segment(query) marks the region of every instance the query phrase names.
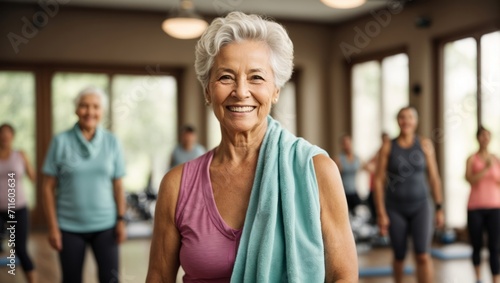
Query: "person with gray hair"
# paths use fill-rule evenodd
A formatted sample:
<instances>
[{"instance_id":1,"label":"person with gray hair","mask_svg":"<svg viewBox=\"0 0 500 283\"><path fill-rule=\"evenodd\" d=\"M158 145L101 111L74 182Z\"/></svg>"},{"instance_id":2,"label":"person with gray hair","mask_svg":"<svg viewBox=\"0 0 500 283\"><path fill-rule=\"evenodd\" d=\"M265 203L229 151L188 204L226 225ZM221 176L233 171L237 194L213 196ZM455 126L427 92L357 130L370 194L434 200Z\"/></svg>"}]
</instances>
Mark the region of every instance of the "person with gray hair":
<instances>
[{"instance_id":1,"label":"person with gray hair","mask_svg":"<svg viewBox=\"0 0 500 283\"><path fill-rule=\"evenodd\" d=\"M75 100L76 114L79 120L72 128L57 135L52 140L42 168L44 179L42 191L45 212L49 230L49 244L59 253L63 283L75 283L82 282L82 270L87 245L91 247L97 262L99 283L119 282L118 245L126 239L126 232L123 218L125 211L125 201L121 178L125 175L122 150L116 137L98 125L108 104L104 91L94 87L87 87L78 94Z\"/></svg>"},{"instance_id":2,"label":"person with gray hair","mask_svg":"<svg viewBox=\"0 0 500 283\"><path fill-rule=\"evenodd\" d=\"M225 17L216 18L197 42L195 64L196 74L203 88L205 101L211 107L220 124L222 139L217 147L198 158L175 167L166 174L160 186L146 282L174 282L180 265L185 271L183 282L357 282L358 274L356 250L348 218L347 206L338 168L324 150L292 135L269 116L271 107L278 101L281 88L290 77L293 69L293 45L285 29L279 24L256 15L249 15L239 12L231 12Z\"/></svg>"}]
</instances>

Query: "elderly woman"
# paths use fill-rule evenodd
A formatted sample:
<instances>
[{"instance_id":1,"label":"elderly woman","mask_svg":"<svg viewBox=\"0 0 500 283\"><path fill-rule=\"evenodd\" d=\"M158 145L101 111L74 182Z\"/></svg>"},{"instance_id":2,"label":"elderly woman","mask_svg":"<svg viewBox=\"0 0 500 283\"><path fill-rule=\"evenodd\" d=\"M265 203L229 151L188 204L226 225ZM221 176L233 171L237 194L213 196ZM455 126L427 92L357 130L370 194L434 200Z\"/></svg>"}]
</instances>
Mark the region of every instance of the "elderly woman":
<instances>
[{"instance_id":1,"label":"elderly woman","mask_svg":"<svg viewBox=\"0 0 500 283\"><path fill-rule=\"evenodd\" d=\"M14 150L12 146L15 134L14 128L9 124L2 124L0 127L0 228L3 233L5 227L3 225L13 220L17 222L14 224L15 230L15 242L9 242L8 249L15 248L15 254L18 258L29 283L37 282L37 276L34 265L27 251L27 242L29 226L29 221L27 203L23 183L23 176L26 174L33 183L36 179L36 175L24 151ZM14 218L9 217L14 216Z\"/></svg>"},{"instance_id":2,"label":"elderly woman","mask_svg":"<svg viewBox=\"0 0 500 283\"><path fill-rule=\"evenodd\" d=\"M416 131L418 121L417 110L412 107L404 107L398 112L397 119L400 130L399 136L392 140L385 140L379 152L377 169L375 179L375 196L379 228L382 235L389 234L394 255L393 272L395 282L403 282L403 267L407 249L407 238L411 234L417 265L417 279L419 283L428 282L434 282L432 262L429 253L433 229L433 209L430 203L429 184L434 198L436 225L442 227L444 219L443 211L441 206L442 202L441 184L433 146L431 140L417 136Z\"/></svg>"},{"instance_id":3,"label":"elderly woman","mask_svg":"<svg viewBox=\"0 0 500 283\"><path fill-rule=\"evenodd\" d=\"M51 246L59 252L62 274L62 282L74 283L82 281L82 269L87 245L91 246L97 262L100 283L118 282L118 244L125 240L126 234L123 218L125 211L125 202L122 185L122 178L124 174L124 163L121 149L117 140L113 135L99 126L106 104L106 96L102 90L90 86L81 91L75 99L76 113L78 120L74 127L57 135L52 141L43 166L43 172L45 176L43 187L44 206L49 228L49 241Z\"/></svg>"},{"instance_id":4,"label":"elderly woman","mask_svg":"<svg viewBox=\"0 0 500 283\"><path fill-rule=\"evenodd\" d=\"M216 18L202 36L196 47L196 72L204 90L206 103L211 105L220 124L222 136L220 145L197 159L176 167L166 174L160 186L147 282L174 282L180 264L185 271L184 282L325 282L357 282L357 260L353 237L348 220L347 206L339 173L335 164L322 150L284 131L277 122L268 116L272 105L278 101L280 89L291 76L293 65L293 45L282 25L255 16L233 11L224 18Z\"/></svg>"}]
</instances>

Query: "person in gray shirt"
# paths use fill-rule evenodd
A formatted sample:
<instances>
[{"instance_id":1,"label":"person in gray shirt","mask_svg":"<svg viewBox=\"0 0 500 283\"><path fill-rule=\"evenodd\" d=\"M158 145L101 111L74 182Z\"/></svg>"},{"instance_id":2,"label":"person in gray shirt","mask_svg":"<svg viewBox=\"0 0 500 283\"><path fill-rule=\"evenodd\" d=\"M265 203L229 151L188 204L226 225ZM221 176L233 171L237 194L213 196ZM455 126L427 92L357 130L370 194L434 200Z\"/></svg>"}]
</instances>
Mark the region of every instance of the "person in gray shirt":
<instances>
[{"instance_id":1,"label":"person in gray shirt","mask_svg":"<svg viewBox=\"0 0 500 283\"><path fill-rule=\"evenodd\" d=\"M202 155L206 152L205 148L201 145L197 143L197 137L196 132L194 127L189 125L185 125L181 131L181 135L180 142L174 149L172 153L170 164L170 169L178 165L197 158Z\"/></svg>"}]
</instances>

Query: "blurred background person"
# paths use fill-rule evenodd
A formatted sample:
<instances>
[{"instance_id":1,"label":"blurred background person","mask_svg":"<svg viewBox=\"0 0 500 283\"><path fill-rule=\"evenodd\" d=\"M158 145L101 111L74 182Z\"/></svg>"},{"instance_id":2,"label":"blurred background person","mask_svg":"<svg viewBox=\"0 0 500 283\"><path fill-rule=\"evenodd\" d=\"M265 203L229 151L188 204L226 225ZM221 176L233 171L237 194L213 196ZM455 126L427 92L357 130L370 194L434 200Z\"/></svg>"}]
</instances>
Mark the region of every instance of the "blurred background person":
<instances>
[{"instance_id":1,"label":"blurred background person","mask_svg":"<svg viewBox=\"0 0 500 283\"><path fill-rule=\"evenodd\" d=\"M500 283L500 213L500 163L497 157L489 152L488 147L491 137L491 132L480 125L476 135L479 145L479 150L467 159L466 170L466 180L471 184L471 189L468 204L467 222L470 242L473 248L472 259L477 282L481 282L481 274L480 270L481 256L481 250L483 246L483 234L486 230L488 237L489 263L494 283Z\"/></svg>"},{"instance_id":2,"label":"blurred background person","mask_svg":"<svg viewBox=\"0 0 500 283\"><path fill-rule=\"evenodd\" d=\"M33 183L36 181L36 175L26 155L23 151L15 150L12 146L15 134L14 128L9 124L2 124L0 127L0 229L5 230L4 225L9 221L18 221L15 224L15 247L8 247L7 252L14 248L16 257L19 259L21 266L29 283L37 282L37 277L34 265L27 251L27 244L29 225L29 212L27 206L27 202L23 185L23 176L26 174ZM15 192L14 202L15 208L9 207L10 196L8 197L10 188L9 184L14 184ZM10 214L16 217L14 219L9 218ZM10 177L11 172L16 175ZM8 211L13 209L13 213ZM8 181L13 179L15 182Z\"/></svg>"},{"instance_id":3,"label":"blurred background person","mask_svg":"<svg viewBox=\"0 0 500 283\"><path fill-rule=\"evenodd\" d=\"M105 93L98 88L89 87L82 90L75 99L76 114L79 120L74 127L55 136L52 140L43 166L44 182L42 190L45 211L48 223L50 245L59 253L63 283L78 283L82 281L82 270L87 245L91 247L97 263L99 283L119 282L118 244L125 240L126 232L123 217L125 210L125 202L121 179L125 175L123 155L117 139L109 132L99 126L107 102Z\"/></svg>"},{"instance_id":4,"label":"blurred background person","mask_svg":"<svg viewBox=\"0 0 500 283\"><path fill-rule=\"evenodd\" d=\"M363 165L363 170L367 171L369 175L369 193L367 199L367 204L370 211L370 217L371 215L370 222L372 224L377 224L376 211L374 197L374 189L375 177L377 162L379 155L379 150L377 152L368 162ZM385 132L381 134L381 138L382 144L390 140L389 135Z\"/></svg>"},{"instance_id":5,"label":"blurred background person","mask_svg":"<svg viewBox=\"0 0 500 283\"><path fill-rule=\"evenodd\" d=\"M437 167L436 159L432 141L426 138L419 137L416 133L418 122L418 113L414 107L403 107L397 114L397 119L400 130L398 137L392 140L386 140L380 149L378 162L376 170L375 189L375 196L379 229L382 235L389 233L390 240L394 255L393 268L393 275L396 283L403 282L403 269L407 248L408 235L412 239L417 267L417 282L422 283L433 283L433 271L432 260L429 254L433 231L433 211L429 195L429 182L435 204L435 212L436 226L441 227L444 223L444 215L442 209L442 201L441 182Z\"/></svg>"},{"instance_id":6,"label":"blurred background person","mask_svg":"<svg viewBox=\"0 0 500 283\"><path fill-rule=\"evenodd\" d=\"M172 153L170 164L170 169L178 165L194 159L202 155L206 152L205 148L201 145L197 143L197 136L196 131L194 127L190 125L185 125L181 131L180 142L174 149Z\"/></svg>"},{"instance_id":7,"label":"blurred background person","mask_svg":"<svg viewBox=\"0 0 500 283\"><path fill-rule=\"evenodd\" d=\"M351 136L346 134L341 137L341 152L335 160L341 175L342 181L344 188L347 200L349 212L353 215L355 215L355 210L357 206L361 204L361 200L358 194L356 184L356 177L358 172L362 166L361 162L358 156L354 154L353 149Z\"/></svg>"}]
</instances>

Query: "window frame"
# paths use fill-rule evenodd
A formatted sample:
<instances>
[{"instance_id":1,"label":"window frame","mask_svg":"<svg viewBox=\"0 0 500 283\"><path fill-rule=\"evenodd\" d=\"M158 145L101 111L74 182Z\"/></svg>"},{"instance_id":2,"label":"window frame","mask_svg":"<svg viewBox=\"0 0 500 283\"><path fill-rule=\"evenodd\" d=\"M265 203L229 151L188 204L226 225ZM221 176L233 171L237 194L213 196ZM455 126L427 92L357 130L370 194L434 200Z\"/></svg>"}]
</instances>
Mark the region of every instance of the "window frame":
<instances>
[{"instance_id":1,"label":"window frame","mask_svg":"<svg viewBox=\"0 0 500 283\"><path fill-rule=\"evenodd\" d=\"M410 82L411 74L411 59L409 55L407 46L403 45L374 52L354 57L349 61L345 61L345 69L347 77L346 82L346 86L345 88L347 91L344 107L347 110L344 117L346 118L346 127L347 131L346 134L352 135L353 129L353 123L352 119L353 111L352 112L353 104L353 90L352 85L353 81L352 72L354 65L371 61L377 61L382 69L382 61L387 57L403 53L407 55L408 59L408 71L409 91L408 96L411 105L411 80ZM379 91L382 92L382 87Z\"/></svg>"},{"instance_id":2,"label":"window frame","mask_svg":"<svg viewBox=\"0 0 500 283\"><path fill-rule=\"evenodd\" d=\"M482 59L481 54L481 37L490 33L500 31L500 25L492 22L468 29L450 33L436 37L432 40L433 48L433 74L434 87L433 88L435 94L433 99L434 111L438 115L434 115L434 129L431 134L431 138L437 146L435 146L436 156L437 162L441 172L446 172L446 168L444 144L442 140L445 128L445 96L444 51L446 44L459 40L467 38L473 38L476 43L476 84L476 105L477 109L476 116L477 126L481 125L482 121L482 106L481 99L482 91L481 76L482 68L481 63ZM443 196L446 198L446 185L447 181L444 175L442 179Z\"/></svg>"},{"instance_id":3,"label":"window frame","mask_svg":"<svg viewBox=\"0 0 500 283\"><path fill-rule=\"evenodd\" d=\"M183 122L180 114L184 104L184 89L182 83L184 80L184 69L176 66L168 66L161 64L125 65L94 64L84 63L45 63L41 62L29 63L21 63L0 61L0 71L21 71L32 72L35 77L35 164L34 164L38 179L36 186L35 204L33 208L32 217L33 226L40 227L45 223L42 211L41 193L43 179L41 169L45 156L47 150L54 133L52 127L52 101L51 92L53 75L58 72L93 73L107 74L111 80L112 75L150 75L160 70L157 75L168 75L175 78L177 85L177 126L179 129ZM112 96L111 89L107 89L111 102ZM148 67L152 68L153 71L148 71ZM113 114L109 111L111 120Z\"/></svg>"}]
</instances>

